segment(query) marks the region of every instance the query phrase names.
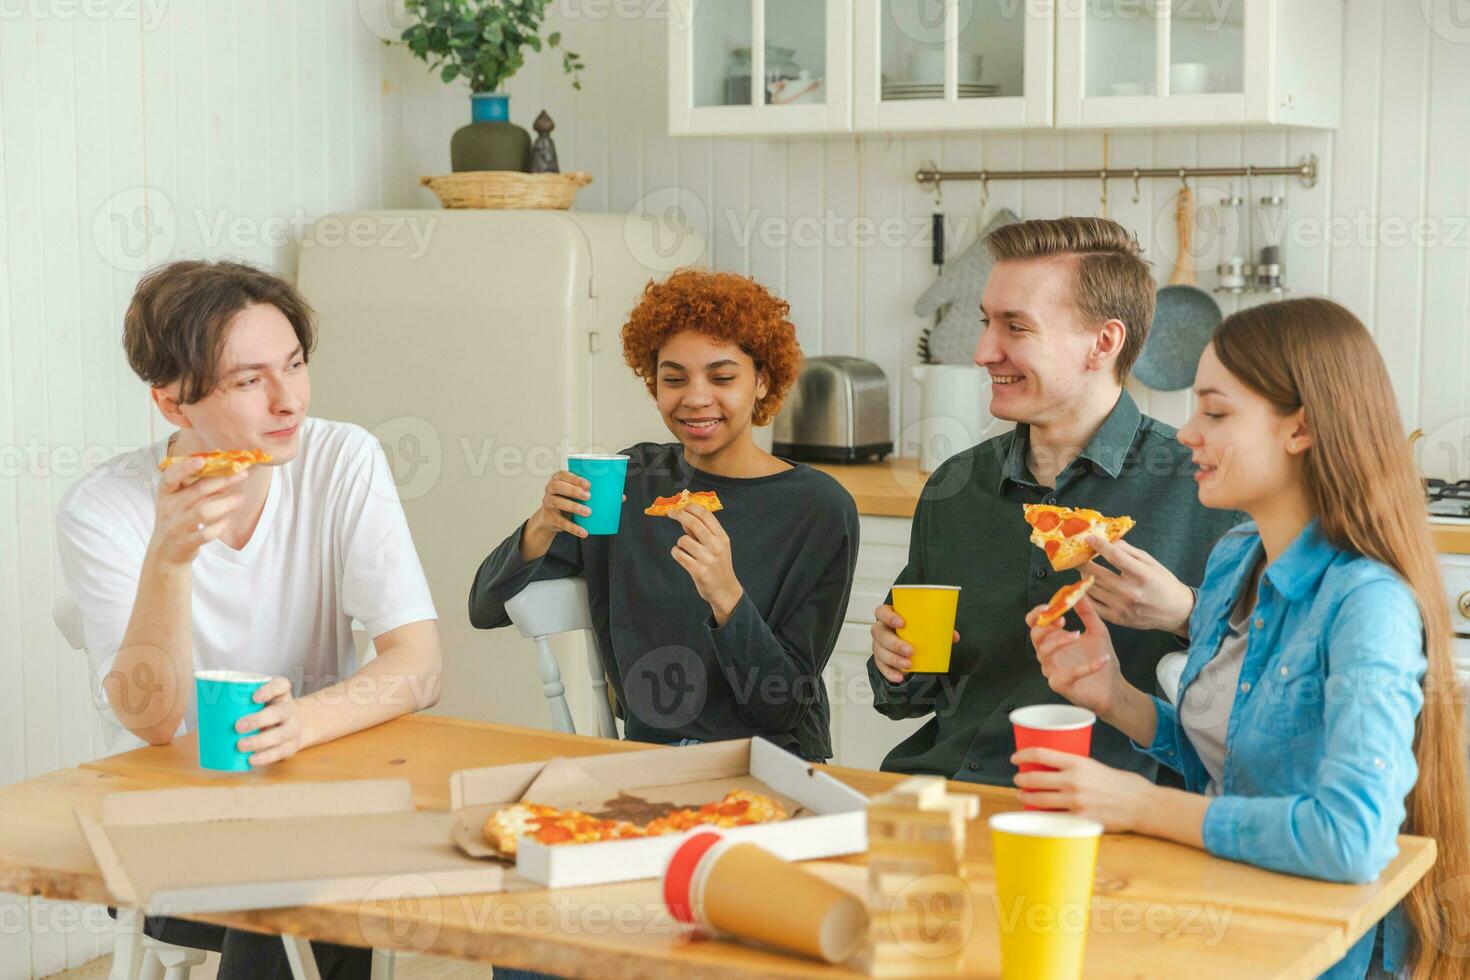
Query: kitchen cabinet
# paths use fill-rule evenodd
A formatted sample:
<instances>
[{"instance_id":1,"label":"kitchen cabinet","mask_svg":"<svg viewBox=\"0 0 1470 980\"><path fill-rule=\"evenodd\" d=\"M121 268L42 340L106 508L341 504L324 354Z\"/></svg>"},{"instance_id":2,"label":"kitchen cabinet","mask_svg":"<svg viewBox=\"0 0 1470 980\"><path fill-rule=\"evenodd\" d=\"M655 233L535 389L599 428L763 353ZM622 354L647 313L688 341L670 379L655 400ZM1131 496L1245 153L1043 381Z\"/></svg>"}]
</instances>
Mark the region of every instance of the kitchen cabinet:
<instances>
[{"instance_id":1,"label":"kitchen cabinet","mask_svg":"<svg viewBox=\"0 0 1470 980\"><path fill-rule=\"evenodd\" d=\"M1334 128L1339 124L1344 0L1019 0L1013 3L946 0L670 0L669 127L673 135L792 135L849 132L1015 131L1042 128L1096 129L1270 125Z\"/></svg>"},{"instance_id":2,"label":"kitchen cabinet","mask_svg":"<svg viewBox=\"0 0 1470 980\"><path fill-rule=\"evenodd\" d=\"M672 135L821 134L851 130L852 9L850 0L671 0L669 23L669 126Z\"/></svg>"},{"instance_id":3,"label":"kitchen cabinet","mask_svg":"<svg viewBox=\"0 0 1470 980\"><path fill-rule=\"evenodd\" d=\"M1231 125L1282 125L1335 128L1339 122L1344 0L1070 0L1057 22L1057 126L1067 128L1105 128Z\"/></svg>"},{"instance_id":4,"label":"kitchen cabinet","mask_svg":"<svg viewBox=\"0 0 1470 980\"><path fill-rule=\"evenodd\" d=\"M871 630L875 608L883 602L892 583L906 563L911 521L903 518L861 516L861 538L852 592L839 638L824 676L832 708L831 730L834 752L833 764L876 770L892 748L921 727L931 716L900 721L890 720L872 708L873 696L866 665L871 651Z\"/></svg>"},{"instance_id":5,"label":"kitchen cabinet","mask_svg":"<svg viewBox=\"0 0 1470 980\"><path fill-rule=\"evenodd\" d=\"M1054 39L1052 2L991 3L980 0L856 0L854 74L854 128L860 131L1015 129L1048 126L1052 124Z\"/></svg>"}]
</instances>

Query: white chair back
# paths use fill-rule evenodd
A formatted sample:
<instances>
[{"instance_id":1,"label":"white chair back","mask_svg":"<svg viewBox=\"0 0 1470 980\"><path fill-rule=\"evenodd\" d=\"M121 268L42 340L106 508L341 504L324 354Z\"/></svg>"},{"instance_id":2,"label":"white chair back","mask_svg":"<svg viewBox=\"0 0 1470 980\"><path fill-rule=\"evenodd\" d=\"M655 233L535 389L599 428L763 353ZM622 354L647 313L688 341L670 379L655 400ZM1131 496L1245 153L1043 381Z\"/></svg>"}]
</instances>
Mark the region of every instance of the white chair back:
<instances>
[{"instance_id":1,"label":"white chair back","mask_svg":"<svg viewBox=\"0 0 1470 980\"><path fill-rule=\"evenodd\" d=\"M1156 674L1159 684L1167 699L1172 704L1176 704L1181 679L1187 660L1187 655L1182 652L1175 652L1164 655L1159 662L1156 669Z\"/></svg>"},{"instance_id":2,"label":"white chair back","mask_svg":"<svg viewBox=\"0 0 1470 980\"><path fill-rule=\"evenodd\" d=\"M587 664L591 683L597 733L602 738L618 738L617 731L607 693L607 685L596 640L585 581L578 577L533 582L506 603L507 612L520 634L533 640L536 647L544 695L548 701L554 730L574 734L575 728L565 696L565 689L556 660L549 643L550 636L573 631L584 631L587 643Z\"/></svg>"}]
</instances>

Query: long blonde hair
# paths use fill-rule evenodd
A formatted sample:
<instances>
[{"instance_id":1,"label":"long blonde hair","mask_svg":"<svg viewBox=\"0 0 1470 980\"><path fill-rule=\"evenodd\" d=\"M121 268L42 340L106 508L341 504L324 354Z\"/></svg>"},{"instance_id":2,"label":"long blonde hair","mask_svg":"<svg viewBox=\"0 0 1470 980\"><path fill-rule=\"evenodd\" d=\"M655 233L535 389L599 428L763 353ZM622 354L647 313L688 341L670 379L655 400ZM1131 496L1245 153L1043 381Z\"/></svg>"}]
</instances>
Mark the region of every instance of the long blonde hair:
<instances>
[{"instance_id":1,"label":"long blonde hair","mask_svg":"<svg viewBox=\"0 0 1470 980\"><path fill-rule=\"evenodd\" d=\"M1413 591L1423 621L1428 668L1424 681L1424 707L1417 721L1414 749L1420 775L1407 800L1406 833L1433 837L1439 849L1436 864L1405 898L1405 908L1414 931L1413 978L1470 977L1470 944L1460 889L1470 871L1466 754L1460 700L1450 652L1452 633L1449 611L1428 524L1423 494L1385 364L1368 330L1349 310L1326 299L1295 299L1258 306L1232 315L1217 328L1212 344L1226 369L1284 414L1303 409L1313 443L1304 458L1306 484L1325 536L1337 546L1375 559L1396 571Z\"/></svg>"}]
</instances>

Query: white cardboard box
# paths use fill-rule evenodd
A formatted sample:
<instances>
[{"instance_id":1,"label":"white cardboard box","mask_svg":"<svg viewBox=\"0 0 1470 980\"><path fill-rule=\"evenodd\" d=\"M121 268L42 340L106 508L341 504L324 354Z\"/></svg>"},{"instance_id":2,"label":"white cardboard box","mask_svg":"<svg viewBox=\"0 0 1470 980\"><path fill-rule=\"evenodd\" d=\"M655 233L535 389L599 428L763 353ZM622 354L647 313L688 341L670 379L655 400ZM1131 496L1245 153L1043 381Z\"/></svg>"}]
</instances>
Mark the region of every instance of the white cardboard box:
<instances>
[{"instance_id":1,"label":"white cardboard box","mask_svg":"<svg viewBox=\"0 0 1470 980\"><path fill-rule=\"evenodd\" d=\"M867 849L866 796L760 737L726 742L458 771L451 776L451 808L455 813L454 840L466 853L483 858L493 855L479 834L485 817L498 807L522 801L593 810L616 793L627 792L683 805L717 800L729 789L746 788L782 799L794 816L773 824L717 829L725 837L757 843L786 860L808 860L862 852ZM545 846L525 837L518 844L516 871L522 877L550 887L566 887L659 877L686 834L600 843Z\"/></svg>"},{"instance_id":2,"label":"white cardboard box","mask_svg":"<svg viewBox=\"0 0 1470 980\"><path fill-rule=\"evenodd\" d=\"M404 876L442 896L497 891L503 888L504 867L470 858L449 842L450 813L414 810L409 783L402 779L196 788L113 793L103 798L100 822L77 811L76 817L108 887L120 904L140 907L152 914L202 913L400 897L391 893L395 877Z\"/></svg>"}]
</instances>

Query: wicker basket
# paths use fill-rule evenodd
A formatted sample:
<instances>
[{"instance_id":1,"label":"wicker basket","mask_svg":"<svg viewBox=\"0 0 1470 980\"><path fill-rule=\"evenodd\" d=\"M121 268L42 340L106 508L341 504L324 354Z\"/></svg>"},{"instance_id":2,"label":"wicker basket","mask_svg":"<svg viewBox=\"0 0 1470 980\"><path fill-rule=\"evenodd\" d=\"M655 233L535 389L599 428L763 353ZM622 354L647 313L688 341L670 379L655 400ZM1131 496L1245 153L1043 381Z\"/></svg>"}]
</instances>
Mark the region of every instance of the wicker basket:
<instances>
[{"instance_id":1,"label":"wicker basket","mask_svg":"<svg viewBox=\"0 0 1470 980\"><path fill-rule=\"evenodd\" d=\"M432 177L421 177L421 184L429 187L438 197L445 208L456 209L566 209L570 207L578 190L592 181L591 175L584 172L534 174L509 171L467 171Z\"/></svg>"}]
</instances>

